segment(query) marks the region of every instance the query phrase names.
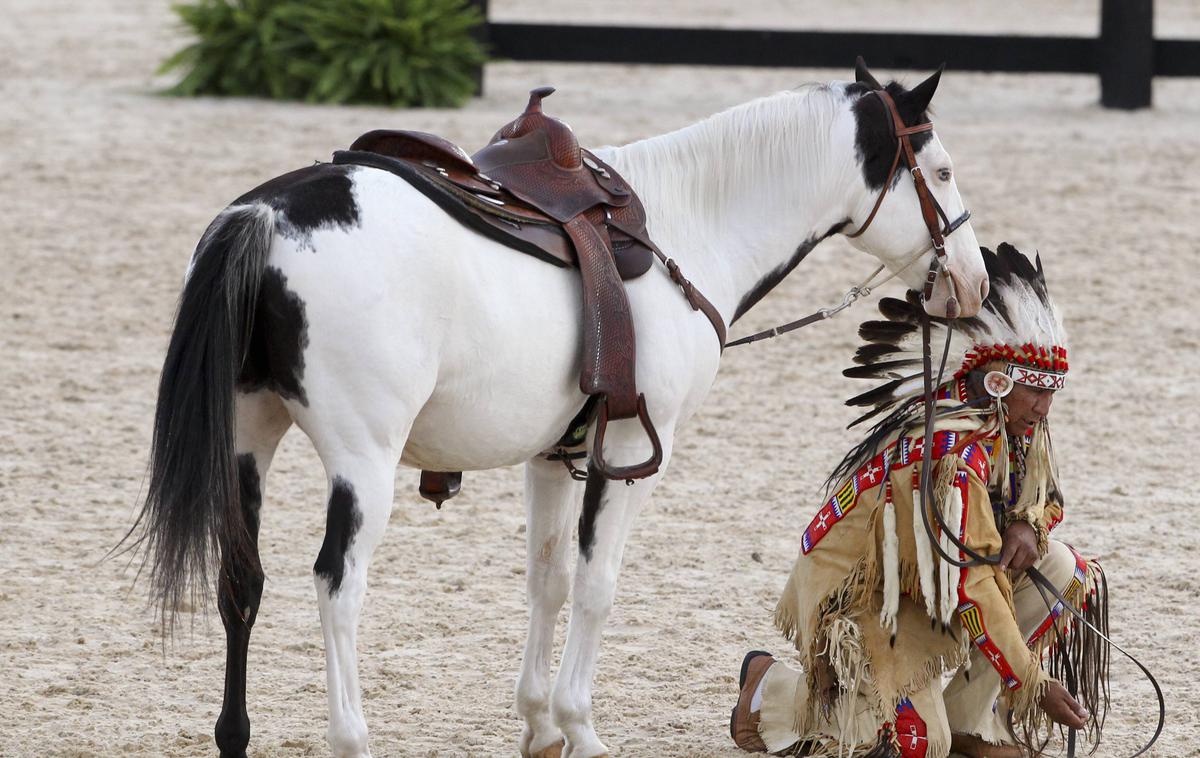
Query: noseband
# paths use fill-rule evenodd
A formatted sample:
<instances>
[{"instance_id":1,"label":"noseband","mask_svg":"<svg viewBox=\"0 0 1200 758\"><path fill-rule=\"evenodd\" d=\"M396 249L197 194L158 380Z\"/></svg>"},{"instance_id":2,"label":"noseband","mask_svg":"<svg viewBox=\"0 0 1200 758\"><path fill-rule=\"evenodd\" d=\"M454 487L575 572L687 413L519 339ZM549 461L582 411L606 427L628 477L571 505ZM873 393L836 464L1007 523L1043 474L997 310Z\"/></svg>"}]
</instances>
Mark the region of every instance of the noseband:
<instances>
[{"instance_id":1,"label":"noseband","mask_svg":"<svg viewBox=\"0 0 1200 758\"><path fill-rule=\"evenodd\" d=\"M958 303L945 250L945 239L970 218L970 210L964 210L962 214L951 222L929 189L917 162L910 135L933 130L931 122L910 126L905 124L891 95L883 89L870 92L881 99L889 116L889 127L897 141L896 150L885 182L867 219L857 231L846 236L850 238L859 237L869 228L892 184L902 157L912 177L920 205L922 217L929 233L934 254L927 274L923 293L926 301L930 300L937 275L946 277L951 294L947 302L947 317L954 318L958 314Z\"/></svg>"}]
</instances>

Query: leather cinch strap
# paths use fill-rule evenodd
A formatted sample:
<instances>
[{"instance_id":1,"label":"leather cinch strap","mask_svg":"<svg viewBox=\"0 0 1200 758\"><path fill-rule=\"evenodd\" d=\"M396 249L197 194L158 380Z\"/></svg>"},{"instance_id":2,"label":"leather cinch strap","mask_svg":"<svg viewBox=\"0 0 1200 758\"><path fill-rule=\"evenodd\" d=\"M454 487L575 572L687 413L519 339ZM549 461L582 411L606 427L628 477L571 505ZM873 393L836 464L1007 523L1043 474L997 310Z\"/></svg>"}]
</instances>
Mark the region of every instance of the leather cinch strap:
<instances>
[{"instance_id":1,"label":"leather cinch strap","mask_svg":"<svg viewBox=\"0 0 1200 758\"><path fill-rule=\"evenodd\" d=\"M685 297L693 309L701 312L709 321L715 332L723 352L726 342L726 328L723 320L716 308L712 304L682 273L679 267L674 260L667 257L656 247L651 247L653 251L667 269L670 277L681 289Z\"/></svg>"}]
</instances>

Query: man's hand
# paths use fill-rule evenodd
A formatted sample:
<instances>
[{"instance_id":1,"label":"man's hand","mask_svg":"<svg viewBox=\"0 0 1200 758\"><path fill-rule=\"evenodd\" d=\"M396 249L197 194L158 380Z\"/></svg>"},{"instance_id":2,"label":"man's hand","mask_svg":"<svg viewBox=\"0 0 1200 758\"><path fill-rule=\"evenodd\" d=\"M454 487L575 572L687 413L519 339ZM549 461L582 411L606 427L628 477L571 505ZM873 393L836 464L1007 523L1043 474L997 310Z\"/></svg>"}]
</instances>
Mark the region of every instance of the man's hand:
<instances>
[{"instance_id":1,"label":"man's hand","mask_svg":"<svg viewBox=\"0 0 1200 758\"><path fill-rule=\"evenodd\" d=\"M1004 533L1000 561L998 565L1001 570L1023 571L1031 567L1038 560L1037 539L1037 533L1033 526L1026 522L1018 521L1008 526Z\"/></svg>"},{"instance_id":2,"label":"man's hand","mask_svg":"<svg viewBox=\"0 0 1200 758\"><path fill-rule=\"evenodd\" d=\"M1052 681L1039 704L1048 716L1057 723L1072 728L1079 729L1083 728L1089 715L1087 710L1072 697L1060 683Z\"/></svg>"}]
</instances>

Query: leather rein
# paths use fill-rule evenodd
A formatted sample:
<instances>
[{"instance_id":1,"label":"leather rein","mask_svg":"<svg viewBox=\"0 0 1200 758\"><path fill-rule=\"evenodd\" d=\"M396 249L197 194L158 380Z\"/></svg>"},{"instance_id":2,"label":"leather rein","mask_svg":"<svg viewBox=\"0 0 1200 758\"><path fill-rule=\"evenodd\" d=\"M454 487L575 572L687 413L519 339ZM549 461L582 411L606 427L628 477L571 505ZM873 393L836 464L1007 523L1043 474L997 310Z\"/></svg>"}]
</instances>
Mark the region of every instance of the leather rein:
<instances>
[{"instance_id":1,"label":"leather rein","mask_svg":"<svg viewBox=\"0 0 1200 758\"><path fill-rule=\"evenodd\" d=\"M945 239L967 221L971 215L968 209L951 221L930 191L916 159L911 140L912 135L934 129L931 121L910 127L905 124L891 95L883 89L870 92L881 100L889 117L888 123L892 134L896 139L896 148L886 179L866 220L858 230L845 236L855 239L865 233L874 220L885 198L894 184L897 171L903 159L913 180L920 206L922 218L929 233L933 253L922 292L926 301L931 299L934 285L939 275L945 277L951 294L947 300L947 316L952 319L958 315L958 301L945 247ZM929 247L919 251L901 267L880 282L872 282L884 267L879 267L861 284L851 288L845 295L841 304L830 308L822 308L803 318L729 342L726 347L742 345L774 337L831 317L851 306L857 300L870 294L873 289L897 276L925 254Z\"/></svg>"}]
</instances>

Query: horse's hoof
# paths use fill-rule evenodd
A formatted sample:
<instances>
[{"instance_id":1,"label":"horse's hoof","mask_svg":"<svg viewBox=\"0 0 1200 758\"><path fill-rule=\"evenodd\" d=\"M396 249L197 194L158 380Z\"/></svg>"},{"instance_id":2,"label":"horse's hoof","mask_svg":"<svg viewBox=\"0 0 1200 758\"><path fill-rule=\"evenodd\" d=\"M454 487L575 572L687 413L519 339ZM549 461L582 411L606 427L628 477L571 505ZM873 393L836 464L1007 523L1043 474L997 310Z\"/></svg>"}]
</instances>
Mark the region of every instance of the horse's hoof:
<instances>
[{"instance_id":1,"label":"horse's hoof","mask_svg":"<svg viewBox=\"0 0 1200 758\"><path fill-rule=\"evenodd\" d=\"M530 753L530 758L560 758L564 747L564 743L561 739L560 741L552 744L535 753Z\"/></svg>"}]
</instances>

